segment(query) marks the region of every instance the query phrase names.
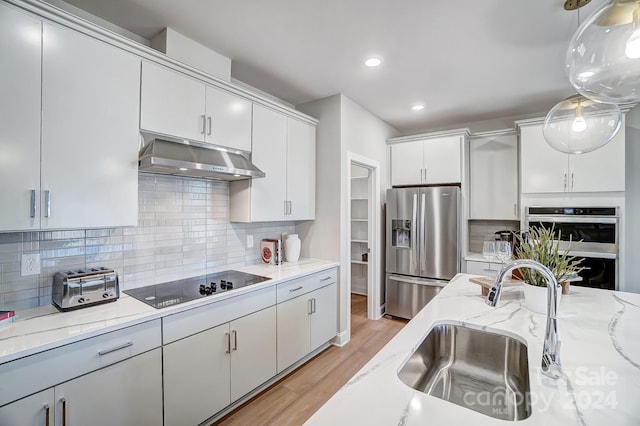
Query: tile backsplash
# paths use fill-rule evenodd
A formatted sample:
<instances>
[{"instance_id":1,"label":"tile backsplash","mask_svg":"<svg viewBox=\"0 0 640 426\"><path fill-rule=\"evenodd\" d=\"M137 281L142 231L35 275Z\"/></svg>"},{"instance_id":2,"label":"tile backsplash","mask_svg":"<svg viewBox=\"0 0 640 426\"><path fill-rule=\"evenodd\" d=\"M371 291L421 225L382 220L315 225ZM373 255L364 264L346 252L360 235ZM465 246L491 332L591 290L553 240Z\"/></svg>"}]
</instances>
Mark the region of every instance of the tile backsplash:
<instances>
[{"instance_id":1,"label":"tile backsplash","mask_svg":"<svg viewBox=\"0 0 640 426\"><path fill-rule=\"evenodd\" d=\"M516 231L520 229L520 222L516 220L515 221L501 220L468 220L469 234L469 251L473 253L482 253L483 240L493 240L495 231L507 230Z\"/></svg>"},{"instance_id":2,"label":"tile backsplash","mask_svg":"<svg viewBox=\"0 0 640 426\"><path fill-rule=\"evenodd\" d=\"M119 274L121 290L174 279L241 267L260 262L259 247L262 238L279 238L282 233L295 233L294 222L276 222L249 224L230 223L228 218L229 204L229 183L157 175L139 174L139 210L137 227L9 233L0 233L0 309L22 309L51 303L51 286L53 275L60 270L98 266L112 267ZM41 256L41 270L39 275L21 276L21 254L39 252ZM253 235L254 248L246 248L246 235Z\"/></svg>"}]
</instances>

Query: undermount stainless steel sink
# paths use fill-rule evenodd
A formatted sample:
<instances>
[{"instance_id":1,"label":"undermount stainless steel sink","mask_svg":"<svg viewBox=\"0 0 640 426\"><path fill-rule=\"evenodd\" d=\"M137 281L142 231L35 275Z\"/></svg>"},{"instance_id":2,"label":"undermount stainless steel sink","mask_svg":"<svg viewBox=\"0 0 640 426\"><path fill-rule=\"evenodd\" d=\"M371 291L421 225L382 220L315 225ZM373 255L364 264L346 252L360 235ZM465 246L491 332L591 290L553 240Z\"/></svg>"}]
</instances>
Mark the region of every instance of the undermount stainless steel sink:
<instances>
[{"instance_id":1,"label":"undermount stainless steel sink","mask_svg":"<svg viewBox=\"0 0 640 426\"><path fill-rule=\"evenodd\" d=\"M451 323L435 325L416 350L398 372L399 379L411 388L492 417L504 420L523 420L531 415L529 371L526 344L515 338L502 334Z\"/></svg>"}]
</instances>

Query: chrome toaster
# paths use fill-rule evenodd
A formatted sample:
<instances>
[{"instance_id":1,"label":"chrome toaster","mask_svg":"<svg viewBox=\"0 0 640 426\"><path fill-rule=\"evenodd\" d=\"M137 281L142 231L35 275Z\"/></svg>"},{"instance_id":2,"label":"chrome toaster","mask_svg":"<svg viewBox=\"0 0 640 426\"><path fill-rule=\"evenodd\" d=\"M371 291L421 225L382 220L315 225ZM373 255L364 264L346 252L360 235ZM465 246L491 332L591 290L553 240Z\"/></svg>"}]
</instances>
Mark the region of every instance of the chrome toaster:
<instances>
[{"instance_id":1,"label":"chrome toaster","mask_svg":"<svg viewBox=\"0 0 640 426\"><path fill-rule=\"evenodd\" d=\"M52 303L60 310L65 311L117 300L120 294L119 283L117 273L112 269L102 267L94 268L57 272L53 277Z\"/></svg>"}]
</instances>

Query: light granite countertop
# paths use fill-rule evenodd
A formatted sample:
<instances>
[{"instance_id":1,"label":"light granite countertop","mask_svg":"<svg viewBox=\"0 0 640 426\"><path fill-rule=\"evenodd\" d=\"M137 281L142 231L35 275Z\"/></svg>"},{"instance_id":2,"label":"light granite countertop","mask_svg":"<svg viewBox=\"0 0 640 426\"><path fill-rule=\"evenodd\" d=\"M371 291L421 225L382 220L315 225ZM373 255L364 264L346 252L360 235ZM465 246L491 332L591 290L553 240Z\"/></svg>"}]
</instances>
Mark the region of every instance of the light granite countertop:
<instances>
[{"instance_id":1,"label":"light granite countertop","mask_svg":"<svg viewBox=\"0 0 640 426\"><path fill-rule=\"evenodd\" d=\"M114 302L66 312L59 312L54 306L44 306L17 313L21 319L13 323L0 327L0 364L60 346L186 310L216 302L275 285L281 282L339 266L337 262L316 259L302 258L297 262L286 262L277 266L258 264L236 269L241 271L272 278L261 283L161 309L156 309L121 292L121 297Z\"/></svg>"},{"instance_id":2,"label":"light granite countertop","mask_svg":"<svg viewBox=\"0 0 640 426\"><path fill-rule=\"evenodd\" d=\"M368 363L308 421L308 425L348 424L355 425L497 425L505 422L412 389L400 381L397 372L434 325L443 322L451 322L491 330L518 337L527 344L531 393L532 416L516 423L526 425L640 425L640 294L617 292L572 286L569 294L562 297L558 317L564 378L554 382L542 377L540 370L546 316L529 311L525 306L521 287L504 288L499 307L486 306L478 285L468 282L472 275L459 274L423 309Z\"/></svg>"}]
</instances>

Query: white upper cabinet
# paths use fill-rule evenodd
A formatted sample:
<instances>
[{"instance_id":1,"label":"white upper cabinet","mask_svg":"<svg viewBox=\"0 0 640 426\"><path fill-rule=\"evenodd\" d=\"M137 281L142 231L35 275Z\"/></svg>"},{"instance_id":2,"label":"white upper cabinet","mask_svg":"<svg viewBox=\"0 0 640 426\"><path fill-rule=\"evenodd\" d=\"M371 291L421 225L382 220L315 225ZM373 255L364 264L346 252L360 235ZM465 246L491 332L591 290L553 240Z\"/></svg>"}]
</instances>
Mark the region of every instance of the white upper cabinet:
<instances>
[{"instance_id":1,"label":"white upper cabinet","mask_svg":"<svg viewBox=\"0 0 640 426\"><path fill-rule=\"evenodd\" d=\"M150 132L219 145L245 151L251 151L251 134L252 106L251 102L220 89L206 85L202 82L159 65L143 61L142 75L140 128Z\"/></svg>"},{"instance_id":2,"label":"white upper cabinet","mask_svg":"<svg viewBox=\"0 0 640 426\"><path fill-rule=\"evenodd\" d=\"M39 229L40 159L41 60L41 21L0 4L0 55L2 59L0 70L0 179L3 183L0 188L0 231Z\"/></svg>"},{"instance_id":3,"label":"white upper cabinet","mask_svg":"<svg viewBox=\"0 0 640 426\"><path fill-rule=\"evenodd\" d=\"M315 126L293 119L287 119L288 124L287 143L287 171L286 182L288 209L287 220L315 220L315 190L316 178L315 149L316 141Z\"/></svg>"},{"instance_id":4,"label":"white upper cabinet","mask_svg":"<svg viewBox=\"0 0 640 426\"><path fill-rule=\"evenodd\" d=\"M140 58L90 37L60 26L45 23L43 28L42 123L41 173L42 191L42 228L85 228L115 226L137 225L138 131L140 81Z\"/></svg>"},{"instance_id":5,"label":"white upper cabinet","mask_svg":"<svg viewBox=\"0 0 640 426\"><path fill-rule=\"evenodd\" d=\"M213 144L230 147L244 151L250 152L252 147L252 103L222 90L207 86L206 91L206 117L207 117L205 141Z\"/></svg>"},{"instance_id":6,"label":"white upper cabinet","mask_svg":"<svg viewBox=\"0 0 640 426\"><path fill-rule=\"evenodd\" d=\"M470 172L470 219L507 220L519 219L518 202L518 153L517 136L515 132L503 133L480 135L470 140L470 158L469 162Z\"/></svg>"},{"instance_id":7,"label":"white upper cabinet","mask_svg":"<svg viewBox=\"0 0 640 426\"><path fill-rule=\"evenodd\" d=\"M624 123L615 138L602 148L589 153L577 155L569 155L555 150L546 143L542 131L543 123L527 124L520 123L521 146L520 163L522 179L522 193L598 192L625 191L625 136Z\"/></svg>"},{"instance_id":8,"label":"white upper cabinet","mask_svg":"<svg viewBox=\"0 0 640 426\"><path fill-rule=\"evenodd\" d=\"M462 146L465 136L457 134L434 137L429 137L425 134L425 139L406 141L402 141L403 137L395 140L399 143L391 144L391 178L393 186L420 185L455 183L460 183L462 179Z\"/></svg>"},{"instance_id":9,"label":"white upper cabinet","mask_svg":"<svg viewBox=\"0 0 640 426\"><path fill-rule=\"evenodd\" d=\"M143 61L142 67L141 107L140 114L140 129L200 141L204 141L206 121L205 108L205 84L158 65Z\"/></svg>"},{"instance_id":10,"label":"white upper cabinet","mask_svg":"<svg viewBox=\"0 0 640 426\"><path fill-rule=\"evenodd\" d=\"M230 220L238 222L256 222L290 220L313 220L315 216L315 126L285 116L279 113L259 105L253 105L253 137L252 162L265 173L267 177L232 182L230 186Z\"/></svg>"}]
</instances>

